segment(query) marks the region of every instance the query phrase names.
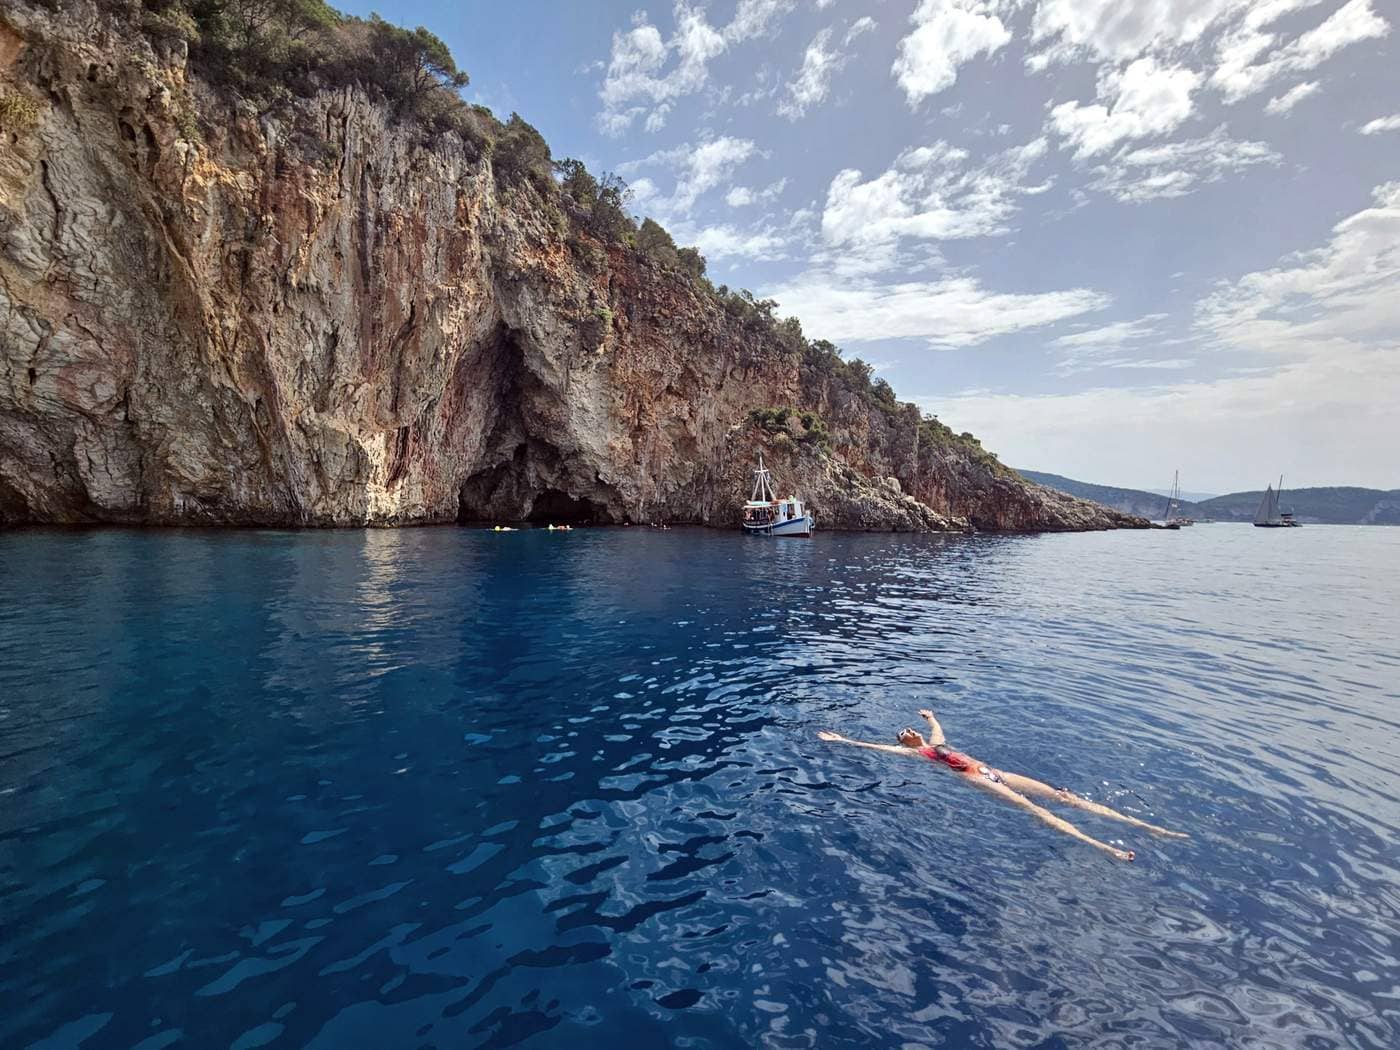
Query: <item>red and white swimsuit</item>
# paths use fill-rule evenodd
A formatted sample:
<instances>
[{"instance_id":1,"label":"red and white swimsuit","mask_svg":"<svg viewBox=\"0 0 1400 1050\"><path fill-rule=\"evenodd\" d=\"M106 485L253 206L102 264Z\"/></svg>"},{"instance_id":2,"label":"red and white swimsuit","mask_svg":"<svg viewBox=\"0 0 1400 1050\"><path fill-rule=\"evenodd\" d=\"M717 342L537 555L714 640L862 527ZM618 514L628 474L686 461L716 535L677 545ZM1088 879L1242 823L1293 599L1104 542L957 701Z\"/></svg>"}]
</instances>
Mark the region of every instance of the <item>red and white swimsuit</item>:
<instances>
[{"instance_id":1,"label":"red and white swimsuit","mask_svg":"<svg viewBox=\"0 0 1400 1050\"><path fill-rule=\"evenodd\" d=\"M994 783L1002 783L1002 777L998 771L979 762L966 754L954 750L944 745L920 747L919 752L934 762L941 762L954 771L968 775L979 775Z\"/></svg>"}]
</instances>

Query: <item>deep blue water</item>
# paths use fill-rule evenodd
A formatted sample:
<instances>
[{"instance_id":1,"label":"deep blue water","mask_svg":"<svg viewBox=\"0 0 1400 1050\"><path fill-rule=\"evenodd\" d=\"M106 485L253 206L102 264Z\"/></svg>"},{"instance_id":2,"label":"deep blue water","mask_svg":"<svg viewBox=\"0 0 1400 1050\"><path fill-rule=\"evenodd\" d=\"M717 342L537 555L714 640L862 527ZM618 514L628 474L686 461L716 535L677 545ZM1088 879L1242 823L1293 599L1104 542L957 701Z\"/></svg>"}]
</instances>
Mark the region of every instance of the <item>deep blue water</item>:
<instances>
[{"instance_id":1,"label":"deep blue water","mask_svg":"<svg viewBox=\"0 0 1400 1050\"><path fill-rule=\"evenodd\" d=\"M467 1047L1400 1046L1400 641L1400 529L1318 527L1281 531L1215 524L1175 533L956 538L819 534L814 541L772 541L704 531L481 532L453 528L360 532L17 532L0 535L0 1047ZM1085 830L1136 849L1136 864L1118 864L987 798L931 764L817 742L820 727L886 741L925 704L937 709L953 743L994 764L1069 786L1194 837L1177 843L1065 810Z\"/></svg>"}]
</instances>

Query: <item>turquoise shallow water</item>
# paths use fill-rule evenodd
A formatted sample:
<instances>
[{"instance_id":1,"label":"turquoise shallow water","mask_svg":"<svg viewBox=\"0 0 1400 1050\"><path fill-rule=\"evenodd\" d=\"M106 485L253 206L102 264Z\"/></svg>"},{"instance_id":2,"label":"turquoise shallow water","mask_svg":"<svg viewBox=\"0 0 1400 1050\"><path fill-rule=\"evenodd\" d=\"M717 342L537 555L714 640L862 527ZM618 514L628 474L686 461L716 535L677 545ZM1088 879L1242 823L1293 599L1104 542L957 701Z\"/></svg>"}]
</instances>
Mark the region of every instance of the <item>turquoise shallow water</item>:
<instances>
[{"instance_id":1,"label":"turquoise shallow water","mask_svg":"<svg viewBox=\"0 0 1400 1050\"><path fill-rule=\"evenodd\" d=\"M1280 532L1217 524L1171 533L959 538L831 535L786 543L704 531L483 532L453 529L328 533L29 531L0 536L0 1046L61 1047L712 1047L1400 1046L1400 530L1314 527ZM1118 865L973 791L931 765L817 742L819 727L886 740L927 703L962 749L1193 834L1169 843L1067 811L1086 830L1137 849L1137 863Z\"/></svg>"}]
</instances>

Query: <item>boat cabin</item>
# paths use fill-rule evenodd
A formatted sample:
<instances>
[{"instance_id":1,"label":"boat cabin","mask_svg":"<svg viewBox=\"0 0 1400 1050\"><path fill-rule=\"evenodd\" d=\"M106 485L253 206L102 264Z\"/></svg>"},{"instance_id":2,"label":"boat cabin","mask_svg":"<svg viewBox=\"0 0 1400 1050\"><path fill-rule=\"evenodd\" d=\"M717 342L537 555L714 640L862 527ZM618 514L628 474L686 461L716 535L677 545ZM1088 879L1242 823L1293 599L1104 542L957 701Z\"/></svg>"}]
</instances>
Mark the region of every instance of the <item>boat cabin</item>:
<instances>
[{"instance_id":1,"label":"boat cabin","mask_svg":"<svg viewBox=\"0 0 1400 1050\"><path fill-rule=\"evenodd\" d=\"M783 500L761 501L750 500L744 507L744 524L748 526L768 526L786 521L791 521L803 518L805 514L802 501L794 495Z\"/></svg>"}]
</instances>

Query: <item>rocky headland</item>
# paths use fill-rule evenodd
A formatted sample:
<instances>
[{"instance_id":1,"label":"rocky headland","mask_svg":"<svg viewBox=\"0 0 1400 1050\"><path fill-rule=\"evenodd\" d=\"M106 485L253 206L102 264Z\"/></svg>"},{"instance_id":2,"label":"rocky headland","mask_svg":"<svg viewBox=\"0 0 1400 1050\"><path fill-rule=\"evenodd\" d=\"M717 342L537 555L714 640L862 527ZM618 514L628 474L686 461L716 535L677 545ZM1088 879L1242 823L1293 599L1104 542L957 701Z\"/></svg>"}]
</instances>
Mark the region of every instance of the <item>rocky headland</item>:
<instances>
[{"instance_id":1,"label":"rocky headland","mask_svg":"<svg viewBox=\"0 0 1400 1050\"><path fill-rule=\"evenodd\" d=\"M824 528L1066 530L1145 526L1145 522L1031 483L870 377L868 368L772 316L772 304L713 286L671 246L647 252L633 222L611 222L576 170L563 185L541 139L518 117L505 125L477 107L406 111L402 100L351 73L319 74L309 57L293 89L253 97L208 72L209 39L177 3L4 0L0 23L0 522L336 526L531 519L736 524L759 448L784 489L802 494ZM373 25L324 28L361 42ZM424 90L452 88L442 72Z\"/></svg>"}]
</instances>

